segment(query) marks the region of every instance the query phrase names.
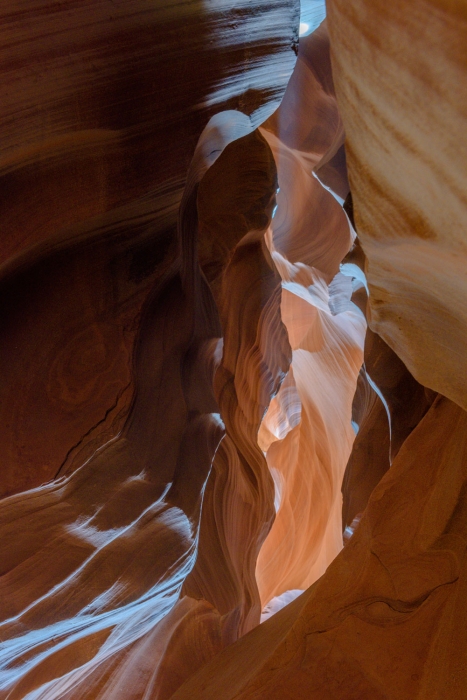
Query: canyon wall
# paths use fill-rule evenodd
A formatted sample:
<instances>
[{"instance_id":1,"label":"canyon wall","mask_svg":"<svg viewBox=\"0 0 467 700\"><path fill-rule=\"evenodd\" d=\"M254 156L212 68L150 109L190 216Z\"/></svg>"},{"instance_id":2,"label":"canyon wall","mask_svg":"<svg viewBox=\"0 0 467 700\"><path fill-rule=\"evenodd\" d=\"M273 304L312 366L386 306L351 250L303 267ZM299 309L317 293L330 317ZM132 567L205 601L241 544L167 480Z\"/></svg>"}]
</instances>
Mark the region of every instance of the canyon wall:
<instances>
[{"instance_id":1,"label":"canyon wall","mask_svg":"<svg viewBox=\"0 0 467 700\"><path fill-rule=\"evenodd\" d=\"M314 30L323 4L292 0L241 2L218 0L51 3L23 0L0 11L3 42L0 173L3 186L0 279L1 332L0 441L0 698L7 700L241 700L338 700L464 700L467 692L465 630L467 436L465 178L465 85L467 12L461 3L421 0L412 3L328 0L328 18Z\"/></svg>"}]
</instances>

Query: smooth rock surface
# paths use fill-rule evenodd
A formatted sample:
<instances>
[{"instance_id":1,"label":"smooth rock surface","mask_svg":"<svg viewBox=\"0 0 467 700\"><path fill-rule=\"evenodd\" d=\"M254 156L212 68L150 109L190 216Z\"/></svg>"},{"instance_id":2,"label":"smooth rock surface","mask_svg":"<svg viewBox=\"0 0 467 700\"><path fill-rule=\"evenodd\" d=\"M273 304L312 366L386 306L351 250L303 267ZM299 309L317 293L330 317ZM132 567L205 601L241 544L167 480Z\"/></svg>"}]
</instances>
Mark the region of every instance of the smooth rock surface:
<instances>
[{"instance_id":1,"label":"smooth rock surface","mask_svg":"<svg viewBox=\"0 0 467 700\"><path fill-rule=\"evenodd\" d=\"M327 5L334 77L339 105L346 132L346 151L358 233L368 261L367 273L370 290L369 324L399 356L417 381L467 408L467 368L465 362L467 351L467 239L466 235L467 201L465 124L467 119L467 91L465 77L467 66L467 9L464 3L439 0L417 0L409 4L401 0L391 3L369 0L331 0Z\"/></svg>"}]
</instances>

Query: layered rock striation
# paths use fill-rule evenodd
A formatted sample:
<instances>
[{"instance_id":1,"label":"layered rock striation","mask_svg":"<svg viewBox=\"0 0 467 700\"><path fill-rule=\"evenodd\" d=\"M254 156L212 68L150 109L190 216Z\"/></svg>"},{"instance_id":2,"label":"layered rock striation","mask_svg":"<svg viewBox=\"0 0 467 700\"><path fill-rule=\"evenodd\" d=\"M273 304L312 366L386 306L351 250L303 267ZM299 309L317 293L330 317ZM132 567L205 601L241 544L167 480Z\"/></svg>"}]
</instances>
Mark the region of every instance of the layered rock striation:
<instances>
[{"instance_id":1,"label":"layered rock striation","mask_svg":"<svg viewBox=\"0 0 467 700\"><path fill-rule=\"evenodd\" d=\"M294 0L148 2L40 3L29 0L2 11L4 99L0 110L4 138L0 156L4 234L0 248L1 359L5 370L0 392L2 471L0 478L0 698L7 700L267 700L389 700L464 700L467 691L464 610L466 528L465 295L462 174L465 52L461 40L467 19L460 5L422 0L410 4L331 0L328 19L314 31L302 31L323 8L304 2L299 43L299 4Z\"/></svg>"}]
</instances>

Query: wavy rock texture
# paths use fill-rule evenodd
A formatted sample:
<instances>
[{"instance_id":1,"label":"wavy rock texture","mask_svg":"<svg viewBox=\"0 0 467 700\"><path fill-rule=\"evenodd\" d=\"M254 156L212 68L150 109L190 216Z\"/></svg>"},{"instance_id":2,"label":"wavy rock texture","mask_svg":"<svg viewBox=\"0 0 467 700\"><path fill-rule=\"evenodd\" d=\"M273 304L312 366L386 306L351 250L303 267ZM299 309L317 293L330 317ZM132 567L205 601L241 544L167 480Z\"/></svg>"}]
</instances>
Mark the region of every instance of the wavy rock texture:
<instances>
[{"instance_id":1,"label":"wavy rock texture","mask_svg":"<svg viewBox=\"0 0 467 700\"><path fill-rule=\"evenodd\" d=\"M384 427L383 407L390 429L384 438L385 466L370 471L373 484L386 472L368 499L368 485L356 479L357 498L348 501L348 520L360 520L347 545L319 580L292 603L222 653L175 694L174 700L192 697L220 699L261 698L424 699L465 698L466 688L465 584L466 456L466 413L455 402L426 390L411 377L401 358L422 382L465 405L465 369L459 363L467 337L462 332L465 289L459 277L464 253L460 230L463 201L459 188L466 98L457 86L465 64L462 40L466 15L460 4L416 3L410 5L361 2L345 4L335 0L329 4L334 71L346 129L348 124L350 180L354 195L357 227L368 263L370 322L396 351L395 355L377 334L369 334L365 349L365 383L354 401L354 421L364 431L365 413L371 428L360 439L366 459L381 459L382 451L366 451L370 434ZM449 239L441 220L456 225L456 234ZM380 405L371 391L380 395Z\"/></svg>"},{"instance_id":2,"label":"wavy rock texture","mask_svg":"<svg viewBox=\"0 0 467 700\"><path fill-rule=\"evenodd\" d=\"M146 692L160 699L169 697L181 682L227 643L259 622L260 604L254 573L257 554L273 516L273 483L256 439L261 419L289 366L289 343L280 315L280 280L263 239L277 185L275 163L267 143L256 131L230 144L206 174L203 154L252 128L247 118L235 112L211 120L196 152L179 218L184 267L174 266L152 296L141 323L135 358L136 393L134 403L120 438L97 453L80 469L53 485L6 500L5 526L10 536L11 553L3 579L5 599L17 607L4 610L4 635L16 638L4 648L5 692L33 697L142 697ZM223 328L219 327L213 298L195 263L196 209L203 213L203 198L232 197L232 182L223 176L226 163L240 185L247 179L252 189L233 197L237 212L240 195L244 213L239 226L234 216L226 218L228 229L224 231L220 220L200 221L201 243L210 236L232 239L230 257L221 247L218 264L225 267L218 300ZM213 382L228 432L208 485L203 512L218 520L218 529L201 534L198 562L179 599L181 585L192 568L197 554L197 525L204 486L223 430L212 391ZM34 539L10 521L24 507L28 497L43 514L43 522L36 517ZM226 581L213 577L209 568L218 533L226 547ZM35 586L19 584L34 564L44 566L44 577L35 577ZM206 641L198 652L191 652L192 666L183 663L184 651L201 637ZM215 356L221 332L224 340L220 365ZM218 505L208 497L220 489L225 491ZM52 546L43 546L44 534L57 536ZM18 657L27 654L31 661L18 666ZM228 599L231 586L239 588L232 601ZM193 193L198 193L198 207L193 211ZM247 557L239 538L252 549ZM38 630L21 636L22 629ZM223 471L228 468L227 490ZM210 554L207 568L202 558Z\"/></svg>"},{"instance_id":3,"label":"wavy rock texture","mask_svg":"<svg viewBox=\"0 0 467 700\"><path fill-rule=\"evenodd\" d=\"M342 485L344 501L343 510L343 522L345 526L350 526L355 518L363 512L371 493L391 464L407 437L418 424L428 410L436 397L434 392L421 386L411 375L398 357L377 334L367 329L364 352L364 366L360 372L352 409L353 423L357 433Z\"/></svg>"},{"instance_id":4,"label":"wavy rock texture","mask_svg":"<svg viewBox=\"0 0 467 700\"><path fill-rule=\"evenodd\" d=\"M351 405L362 360L366 323L361 311L350 301L352 280L339 273L339 264L351 246L355 234L341 206L314 174L324 173L342 196L347 194L345 168L339 181L340 170L330 166L338 142L342 142L343 132L337 109L331 74L326 27L323 23L313 35L301 39L298 60L280 108L261 130L271 146L277 163L280 188L277 198L277 209L268 238L273 259L282 279L281 313L293 352L290 372L270 406L261 426L259 440L275 482L277 517L259 555L256 571L265 616L291 596L286 592L304 590L321 576L342 547L342 515L341 484L355 435L351 427Z\"/></svg>"},{"instance_id":5,"label":"wavy rock texture","mask_svg":"<svg viewBox=\"0 0 467 700\"><path fill-rule=\"evenodd\" d=\"M37 486L82 464L98 447L121 431L132 399L132 353L144 300L177 256L177 214L188 168L198 137L213 113L236 108L251 116L252 129L271 114L278 105L296 59L293 49L297 37L298 3L290 0L231 3L132 0L124 3L107 0L57 3L28 0L6 5L0 11L1 42L3 47L1 117L2 143L0 157L2 241L0 245L1 327L0 359L8 369L0 388L1 495Z\"/></svg>"},{"instance_id":6,"label":"wavy rock texture","mask_svg":"<svg viewBox=\"0 0 467 700\"><path fill-rule=\"evenodd\" d=\"M197 221L191 229L198 182L229 142L249 133L276 108L295 60L294 45L298 16L295 2L216 5L193 3L84 3L76 7L30 4L3 17L2 28L9 53L8 96L2 116L6 135L1 174L7 192L2 286L5 317L1 355L10 372L2 386L2 447L7 468L1 479L5 493L36 487L5 499L0 503L1 557L1 698L166 698L197 668L260 615L260 605L253 573L256 554L274 511L272 482L254 430L288 367L289 345L278 314L280 283L260 234L254 231L229 261L232 292L238 286L233 318L220 314L197 261ZM251 560L245 565L238 608L229 623L208 601L181 595L181 587L196 562L202 498L215 454L224 430L251 483ZM257 214L229 245L231 252L259 217L267 228L272 210L269 203L277 189L274 160L261 136L253 136L269 164L261 181ZM234 318L245 313L245 289L234 278L236 269L250 276L258 291L250 297L245 343L239 347ZM247 385L260 369L254 348L263 352L270 375L257 387L256 406ZM198 136L212 113L220 111L201 139L182 199L187 167ZM271 356L264 342L275 326L285 353ZM245 425L237 426L236 406L249 407ZM186 649L206 640L186 665ZM258 474L249 474L251 451L256 457ZM224 333L224 350L221 363L215 352ZM226 429L218 413L221 404L226 415ZM246 114L226 110L239 106Z\"/></svg>"},{"instance_id":7,"label":"wavy rock texture","mask_svg":"<svg viewBox=\"0 0 467 700\"><path fill-rule=\"evenodd\" d=\"M293 353L290 375L273 401L263 423L260 444L267 452L267 461L276 483L277 517L258 558L257 573L263 604L291 589L305 589L321 576L342 547L341 502L340 487L355 435L351 426L351 407L358 373L362 363L366 322L360 311L351 303L335 315L331 312L333 295L317 270L301 265L286 265L277 253L273 256L283 276L282 317L286 326Z\"/></svg>"},{"instance_id":8,"label":"wavy rock texture","mask_svg":"<svg viewBox=\"0 0 467 700\"><path fill-rule=\"evenodd\" d=\"M368 262L368 281L370 289L370 325L393 349L420 383L444 394L467 409L467 371L464 358L467 352L467 278L465 274L467 253L465 227L467 212L465 163L466 157L465 125L467 114L467 96L465 78L467 55L464 38L467 30L467 10L464 3L422 0L408 4L401 1L390 4L365 0L349 3L342 0L332 0L328 6L333 63L339 104L346 130L346 148L358 231Z\"/></svg>"},{"instance_id":9,"label":"wavy rock texture","mask_svg":"<svg viewBox=\"0 0 467 700\"><path fill-rule=\"evenodd\" d=\"M174 700L195 697L224 700L235 698L314 698L319 699L382 698L464 698L467 685L466 668L465 607L463 602L467 577L465 564L466 454L467 413L445 398L439 397L403 445L388 472L373 493L359 526L349 543L320 580L292 604L226 650L174 695Z\"/></svg>"},{"instance_id":10,"label":"wavy rock texture","mask_svg":"<svg viewBox=\"0 0 467 700\"><path fill-rule=\"evenodd\" d=\"M2 560L2 637L12 639L2 647L4 697L81 697L92 688L93 696L115 697L122 659L130 647L153 628L177 601L181 584L195 562L200 499L223 428L209 383L199 383L206 366L205 344L218 329L206 322L193 332L192 315L176 271L169 276L148 307L140 331L135 370L140 382L130 415L120 437L97 451L80 469L54 483L2 501L2 532L7 543ZM186 458L188 446L196 450L189 463Z\"/></svg>"},{"instance_id":11,"label":"wavy rock texture","mask_svg":"<svg viewBox=\"0 0 467 700\"><path fill-rule=\"evenodd\" d=\"M218 303L223 330L222 357L215 374L214 387L226 428L226 435L217 454L206 490L201 528L198 561L184 588L184 592L209 601L232 621L233 639L258 624L261 608L255 577L256 556L274 518L274 488L266 461L257 443L258 430L272 396L276 394L290 364L290 349L287 333L280 316L280 279L264 241L264 234L269 224L277 183L275 163L267 143L257 131L230 144L200 182L198 193L200 260L210 281Z\"/></svg>"},{"instance_id":12,"label":"wavy rock texture","mask_svg":"<svg viewBox=\"0 0 467 700\"><path fill-rule=\"evenodd\" d=\"M4 99L0 111L5 143L0 155L5 233L0 249L1 358L8 371L0 389L0 433L4 464L0 510L0 700L175 700L192 699L466 700L465 554L467 419L465 411L463 240L459 231L463 211L461 118L465 111L462 87L464 8L420 0L410 5L329 1L333 75L326 22L300 41L295 69L284 93L297 53L298 2L287 1L93 2L46 4L28 0L2 11ZM374 330L365 336L367 312Z\"/></svg>"},{"instance_id":13,"label":"wavy rock texture","mask_svg":"<svg viewBox=\"0 0 467 700\"><path fill-rule=\"evenodd\" d=\"M292 262L300 262L320 269L329 283L339 270L339 264L350 249L350 236L348 223L340 205L328 190L320 184L318 177L340 197L345 198L348 192L345 162L323 174L322 167L330 161L338 143L343 144L343 129L336 102L329 56L329 42L326 27L324 22L312 35L301 38L298 60L279 110L264 125L263 134L270 144L277 162L280 185L277 201L278 208L273 225L273 241L275 249Z\"/></svg>"},{"instance_id":14,"label":"wavy rock texture","mask_svg":"<svg viewBox=\"0 0 467 700\"><path fill-rule=\"evenodd\" d=\"M365 337L364 364L360 372L352 408L352 423L357 434L346 470L342 486L343 498L343 511L344 539L351 535L366 506L371 493L389 467L404 441L419 422L437 395L417 383L402 362L381 337L368 329ZM359 307L366 312L368 304L368 297L365 277L363 275L367 262L358 240L345 259L342 269L349 275L355 275L353 285L355 290L351 297ZM344 205L353 223L353 206ZM354 283L358 280L364 281L360 287Z\"/></svg>"}]
</instances>

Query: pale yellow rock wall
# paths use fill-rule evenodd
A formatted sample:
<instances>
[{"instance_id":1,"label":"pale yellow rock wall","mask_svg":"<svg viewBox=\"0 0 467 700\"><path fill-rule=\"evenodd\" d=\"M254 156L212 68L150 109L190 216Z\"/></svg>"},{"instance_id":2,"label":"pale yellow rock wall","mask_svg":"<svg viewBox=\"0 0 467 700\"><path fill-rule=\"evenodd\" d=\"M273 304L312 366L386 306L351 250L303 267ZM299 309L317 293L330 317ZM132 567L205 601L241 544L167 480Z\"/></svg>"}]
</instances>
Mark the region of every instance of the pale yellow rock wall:
<instances>
[{"instance_id":1,"label":"pale yellow rock wall","mask_svg":"<svg viewBox=\"0 0 467 700\"><path fill-rule=\"evenodd\" d=\"M371 0L332 0L328 5L333 67L337 96L346 132L346 151L358 233L368 261L367 273L370 290L369 324L397 353L420 383L444 394L467 409L467 192L467 142L465 138L467 119L467 83L465 79L467 64L467 5L463 2L418 0L387 2Z\"/></svg>"}]
</instances>

